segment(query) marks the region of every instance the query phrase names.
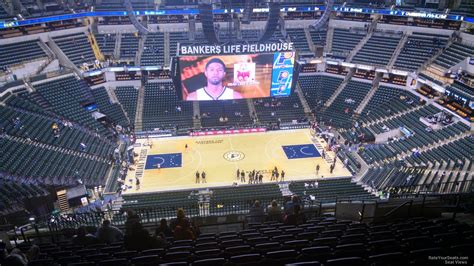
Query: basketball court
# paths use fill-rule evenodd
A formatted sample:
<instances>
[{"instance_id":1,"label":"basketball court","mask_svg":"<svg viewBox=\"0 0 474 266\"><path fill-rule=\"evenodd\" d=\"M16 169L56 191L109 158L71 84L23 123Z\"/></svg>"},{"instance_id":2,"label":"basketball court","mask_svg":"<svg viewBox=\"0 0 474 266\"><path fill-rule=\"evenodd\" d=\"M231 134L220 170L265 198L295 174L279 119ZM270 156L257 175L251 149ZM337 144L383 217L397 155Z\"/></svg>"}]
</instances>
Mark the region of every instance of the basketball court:
<instances>
[{"instance_id":1,"label":"basketball court","mask_svg":"<svg viewBox=\"0 0 474 266\"><path fill-rule=\"evenodd\" d=\"M271 170L275 167L286 172L285 181L350 176L349 172L338 159L334 171L330 175L330 165L334 157L334 152L326 152L326 159L322 159L322 151L326 144L322 139L312 137L309 129L277 131L228 135L222 135L191 137L178 137L143 139L139 139L135 145L135 153L140 154L136 159L135 170L129 171L126 183L129 187L124 194L211 187L232 185L234 182L241 183L236 176L237 169L246 171L246 180L248 181L247 172L254 170L263 172L263 183L270 183ZM206 171L206 183L195 183L195 171ZM135 178L140 178L140 186L138 190L135 185ZM319 174L316 177L316 167L319 163L320 167Z\"/></svg>"}]
</instances>

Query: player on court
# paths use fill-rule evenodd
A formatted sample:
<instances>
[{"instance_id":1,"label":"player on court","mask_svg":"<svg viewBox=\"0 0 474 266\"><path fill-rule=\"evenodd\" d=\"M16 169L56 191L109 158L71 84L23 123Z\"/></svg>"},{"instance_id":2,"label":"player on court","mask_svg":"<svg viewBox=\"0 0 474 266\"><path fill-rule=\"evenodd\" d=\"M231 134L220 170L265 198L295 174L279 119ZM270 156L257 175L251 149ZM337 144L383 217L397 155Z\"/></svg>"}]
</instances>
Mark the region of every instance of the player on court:
<instances>
[{"instance_id":1,"label":"player on court","mask_svg":"<svg viewBox=\"0 0 474 266\"><path fill-rule=\"evenodd\" d=\"M195 183L200 183L200 175L199 171L196 171L195 176Z\"/></svg>"},{"instance_id":2,"label":"player on court","mask_svg":"<svg viewBox=\"0 0 474 266\"><path fill-rule=\"evenodd\" d=\"M185 152L188 148L188 144L186 142L185 147Z\"/></svg>"},{"instance_id":3,"label":"player on court","mask_svg":"<svg viewBox=\"0 0 474 266\"><path fill-rule=\"evenodd\" d=\"M201 175L202 183L207 183L206 180L206 173L203 171Z\"/></svg>"}]
</instances>

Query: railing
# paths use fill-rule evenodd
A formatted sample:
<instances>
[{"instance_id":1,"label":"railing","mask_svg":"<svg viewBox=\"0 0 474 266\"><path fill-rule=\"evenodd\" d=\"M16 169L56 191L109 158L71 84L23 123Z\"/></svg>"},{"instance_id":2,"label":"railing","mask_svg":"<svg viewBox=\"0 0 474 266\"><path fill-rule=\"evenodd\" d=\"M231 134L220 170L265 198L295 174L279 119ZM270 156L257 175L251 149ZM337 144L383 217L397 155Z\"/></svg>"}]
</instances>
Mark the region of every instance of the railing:
<instances>
[{"instance_id":1,"label":"railing","mask_svg":"<svg viewBox=\"0 0 474 266\"><path fill-rule=\"evenodd\" d=\"M411 185L399 186L383 189L386 191L390 192L390 198L403 198L407 196L411 197L415 197L425 195L437 195L457 193L469 193L474 191L473 180L465 180L463 181L452 181L448 182L434 183L422 185Z\"/></svg>"},{"instance_id":2,"label":"railing","mask_svg":"<svg viewBox=\"0 0 474 266\"><path fill-rule=\"evenodd\" d=\"M257 195L255 199L229 200L212 199L211 201L196 201L195 203L177 204L159 207L144 207L129 205L123 206L122 210L110 210L77 214L66 214L37 218L38 223L44 227L48 226L55 230L60 230L66 228L74 228L85 225L92 226L99 226L104 219L109 219L113 225L123 227L127 218L125 210L129 209L134 211L141 219L143 223L159 224L160 220L164 218L169 219L176 217L176 209L183 208L189 218L201 219L205 217L233 215L233 214L246 215L255 202L255 200L259 200L261 206L265 208L270 205L273 200L277 201L278 205L283 207L289 198L283 197L270 197L258 198ZM318 210L320 214L323 206L322 202L304 199L301 203L305 209Z\"/></svg>"}]
</instances>

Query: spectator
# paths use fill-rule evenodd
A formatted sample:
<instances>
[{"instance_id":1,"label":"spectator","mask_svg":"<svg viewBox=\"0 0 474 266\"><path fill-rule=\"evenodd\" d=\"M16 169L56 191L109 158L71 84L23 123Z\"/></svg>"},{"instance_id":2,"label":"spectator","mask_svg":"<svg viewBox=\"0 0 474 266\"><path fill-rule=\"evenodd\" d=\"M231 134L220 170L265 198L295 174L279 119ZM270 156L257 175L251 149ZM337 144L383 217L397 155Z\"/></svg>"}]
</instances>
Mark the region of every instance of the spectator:
<instances>
[{"instance_id":1,"label":"spectator","mask_svg":"<svg viewBox=\"0 0 474 266\"><path fill-rule=\"evenodd\" d=\"M169 237L173 236L172 232L167 223L167 220L165 219L161 219L160 224L160 226L156 229L155 234L156 236L160 236L158 235L163 234L165 237Z\"/></svg>"},{"instance_id":2,"label":"spectator","mask_svg":"<svg viewBox=\"0 0 474 266\"><path fill-rule=\"evenodd\" d=\"M22 253L20 249L14 248L10 253L2 262L2 265L15 266L24 266L28 265L28 260L25 254Z\"/></svg>"},{"instance_id":3,"label":"spectator","mask_svg":"<svg viewBox=\"0 0 474 266\"><path fill-rule=\"evenodd\" d=\"M190 223L189 219L187 218L183 209L181 208L180 207L177 211L177 218L173 220L172 221L170 225L172 231L174 231L175 230L177 226L181 226L185 224L186 223Z\"/></svg>"},{"instance_id":4,"label":"spectator","mask_svg":"<svg viewBox=\"0 0 474 266\"><path fill-rule=\"evenodd\" d=\"M289 215L287 215L284 221L286 225L299 225L305 223L305 219L304 214L299 213L301 209L300 205L295 205L293 208L293 213Z\"/></svg>"},{"instance_id":5,"label":"spectator","mask_svg":"<svg viewBox=\"0 0 474 266\"><path fill-rule=\"evenodd\" d=\"M270 206L268 206L267 211L268 220L273 221L280 221L281 219L282 213L281 208L278 204L276 200L273 200Z\"/></svg>"},{"instance_id":6,"label":"spectator","mask_svg":"<svg viewBox=\"0 0 474 266\"><path fill-rule=\"evenodd\" d=\"M110 220L104 220L101 227L98 229L97 236L98 240L101 242L109 244L124 240L123 239L123 232L116 227L110 225Z\"/></svg>"},{"instance_id":7,"label":"spectator","mask_svg":"<svg viewBox=\"0 0 474 266\"><path fill-rule=\"evenodd\" d=\"M288 201L285 205L285 213L288 215L293 213L293 208L296 206L300 206L301 203L299 197L297 195L293 195L290 201ZM301 210L301 207L300 208Z\"/></svg>"},{"instance_id":8,"label":"spectator","mask_svg":"<svg viewBox=\"0 0 474 266\"><path fill-rule=\"evenodd\" d=\"M83 226L82 226L77 229L77 234L73 237L72 242L73 244L78 245L84 245L82 246L92 245L97 243L97 238L93 235L87 232L86 228Z\"/></svg>"},{"instance_id":9,"label":"spectator","mask_svg":"<svg viewBox=\"0 0 474 266\"><path fill-rule=\"evenodd\" d=\"M248 218L247 217L248 222L259 223L263 222L264 220L265 213L263 207L261 206L259 201L255 201L253 206L249 209Z\"/></svg>"},{"instance_id":10,"label":"spectator","mask_svg":"<svg viewBox=\"0 0 474 266\"><path fill-rule=\"evenodd\" d=\"M28 251L27 250L26 256L29 262L35 260L40 259L40 248L36 245L32 245Z\"/></svg>"},{"instance_id":11,"label":"spectator","mask_svg":"<svg viewBox=\"0 0 474 266\"><path fill-rule=\"evenodd\" d=\"M153 248L154 246L154 241L147 230L145 230L140 222L136 221L130 223L126 230L126 233L124 237L124 245L127 250L135 250L140 251Z\"/></svg>"},{"instance_id":12,"label":"spectator","mask_svg":"<svg viewBox=\"0 0 474 266\"><path fill-rule=\"evenodd\" d=\"M126 213L127 221L126 219L125 226L125 227L127 231L129 226L130 227L135 223L140 222L140 217L135 213L131 210L128 210ZM125 186L126 188L126 185Z\"/></svg>"},{"instance_id":13,"label":"spectator","mask_svg":"<svg viewBox=\"0 0 474 266\"><path fill-rule=\"evenodd\" d=\"M1 266L8 255L6 247L6 244L0 240L0 264Z\"/></svg>"},{"instance_id":14,"label":"spectator","mask_svg":"<svg viewBox=\"0 0 474 266\"><path fill-rule=\"evenodd\" d=\"M182 220L180 224L176 226L174 232L174 236L175 240L191 240L195 239L195 236L190 224L189 220Z\"/></svg>"}]
</instances>

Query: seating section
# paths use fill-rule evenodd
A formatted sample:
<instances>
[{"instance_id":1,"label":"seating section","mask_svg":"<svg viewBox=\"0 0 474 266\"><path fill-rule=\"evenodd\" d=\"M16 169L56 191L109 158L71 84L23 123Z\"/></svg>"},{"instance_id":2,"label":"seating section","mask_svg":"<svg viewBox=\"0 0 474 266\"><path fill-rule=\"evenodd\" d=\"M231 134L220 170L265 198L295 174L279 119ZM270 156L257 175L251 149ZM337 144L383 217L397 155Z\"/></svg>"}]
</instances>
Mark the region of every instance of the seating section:
<instances>
[{"instance_id":1,"label":"seating section","mask_svg":"<svg viewBox=\"0 0 474 266\"><path fill-rule=\"evenodd\" d=\"M156 9L154 0L131 0L132 5L134 10L145 10L147 11Z\"/></svg>"},{"instance_id":2,"label":"seating section","mask_svg":"<svg viewBox=\"0 0 474 266\"><path fill-rule=\"evenodd\" d=\"M474 55L474 47L459 43L455 42L457 43L454 43L445 50L441 55L437 57L434 63L444 68L448 69L457 64L468 57Z\"/></svg>"},{"instance_id":3,"label":"seating section","mask_svg":"<svg viewBox=\"0 0 474 266\"><path fill-rule=\"evenodd\" d=\"M177 44L180 43L184 43L189 42L189 39L188 32L184 31L185 32L170 32L169 35L169 43L170 41L169 50L170 48L169 53L170 56L174 56L177 55Z\"/></svg>"},{"instance_id":4,"label":"seating section","mask_svg":"<svg viewBox=\"0 0 474 266\"><path fill-rule=\"evenodd\" d=\"M120 125L127 128L130 124L121 107L118 103L112 103L106 90L103 86L92 90L92 93L98 105L99 111L104 114L110 119L112 120L115 125Z\"/></svg>"},{"instance_id":5,"label":"seating section","mask_svg":"<svg viewBox=\"0 0 474 266\"><path fill-rule=\"evenodd\" d=\"M379 36L374 34L361 49L357 53L352 60L352 63L356 63L372 65L377 65L386 66L389 62L392 56L400 41L401 37L397 37Z\"/></svg>"},{"instance_id":6,"label":"seating section","mask_svg":"<svg viewBox=\"0 0 474 266\"><path fill-rule=\"evenodd\" d=\"M183 190L179 191L175 191L155 193L127 194L123 195L123 202L122 209L142 209L151 208L155 209L159 208L161 213L167 213L169 217L174 216L176 212L176 208L183 208L188 216L195 216L199 215L199 210L197 198L197 191L193 190ZM159 222L159 217L149 217L150 219L142 222Z\"/></svg>"},{"instance_id":7,"label":"seating section","mask_svg":"<svg viewBox=\"0 0 474 266\"><path fill-rule=\"evenodd\" d=\"M85 63L89 64L93 63L96 59L88 39L86 35L82 33L78 33L76 34L65 35L57 37L53 37L54 41L65 54L76 66L80 66Z\"/></svg>"},{"instance_id":8,"label":"seating section","mask_svg":"<svg viewBox=\"0 0 474 266\"><path fill-rule=\"evenodd\" d=\"M405 44L394 65L397 68L403 69L411 71L417 70L422 64L434 55L447 44L449 36L441 35L430 35L422 33L413 33L413 35L409 36Z\"/></svg>"},{"instance_id":9,"label":"seating section","mask_svg":"<svg viewBox=\"0 0 474 266\"><path fill-rule=\"evenodd\" d=\"M44 0L43 2L43 6L46 13L49 14L60 14L67 13L69 12L65 12L64 8L55 0Z\"/></svg>"},{"instance_id":10,"label":"seating section","mask_svg":"<svg viewBox=\"0 0 474 266\"><path fill-rule=\"evenodd\" d=\"M328 108L324 112L321 117L325 121L336 127L347 128L352 125L352 116L354 112L370 90L372 86L371 83L368 83L354 80L350 80L348 83Z\"/></svg>"},{"instance_id":11,"label":"seating section","mask_svg":"<svg viewBox=\"0 0 474 266\"><path fill-rule=\"evenodd\" d=\"M78 80L72 76L34 85L39 98L38 101L44 101L48 103L57 114L71 121L82 125L105 136L111 136L111 133L103 126L92 117L92 114L85 110L81 103L88 102L94 102L89 89L83 80Z\"/></svg>"},{"instance_id":12,"label":"seating section","mask_svg":"<svg viewBox=\"0 0 474 266\"><path fill-rule=\"evenodd\" d=\"M118 2L114 0L102 0L99 5L96 5L97 12L98 11L121 11L125 10L125 7L123 2Z\"/></svg>"},{"instance_id":13,"label":"seating section","mask_svg":"<svg viewBox=\"0 0 474 266\"><path fill-rule=\"evenodd\" d=\"M304 110L297 94L293 92L289 97L275 98L266 98L254 99L254 104L257 114L259 121L263 123L277 123L280 119L280 122L291 122L294 120L299 120L305 117Z\"/></svg>"},{"instance_id":14,"label":"seating section","mask_svg":"<svg viewBox=\"0 0 474 266\"><path fill-rule=\"evenodd\" d=\"M164 64L164 51L162 50L164 46L164 33L151 33L147 35L146 40L144 46L144 50L141 59L141 66L155 66Z\"/></svg>"},{"instance_id":15,"label":"seating section","mask_svg":"<svg viewBox=\"0 0 474 266\"><path fill-rule=\"evenodd\" d=\"M332 51L333 53L342 54L348 55L357 45L364 37L364 36L365 35L352 32L349 30L343 29L339 29L335 28L332 43Z\"/></svg>"},{"instance_id":16,"label":"seating section","mask_svg":"<svg viewBox=\"0 0 474 266\"><path fill-rule=\"evenodd\" d=\"M419 121L420 117L425 117L439 112L438 108L431 106L427 106L399 117L393 118L382 123L377 124L371 127L372 132L383 133L382 124L389 129L394 129L402 127L408 129L412 134L412 135L380 145L368 146L362 151L360 153L363 159L368 163L378 162L389 159L393 159L405 153L409 156L413 149L419 149L419 148L435 144L461 134L469 130L467 126L459 122L444 127L440 129L429 132L426 131L426 126Z\"/></svg>"},{"instance_id":17,"label":"seating section","mask_svg":"<svg viewBox=\"0 0 474 266\"><path fill-rule=\"evenodd\" d=\"M75 155L70 153L57 151L43 147L32 145L15 140L0 138L0 151L3 156L0 161L0 171L9 174L21 177L26 181L60 186L73 185L77 184L77 180L81 179L84 184L88 186L97 186L104 183L109 165L107 160L90 157Z\"/></svg>"},{"instance_id":18,"label":"seating section","mask_svg":"<svg viewBox=\"0 0 474 266\"><path fill-rule=\"evenodd\" d=\"M470 155L470 151L472 151L474 141L472 137L466 137L440 146L432 149L426 152L422 152L420 157L412 157L407 160L412 164L417 164L419 165L437 162L441 164L441 163L446 162L456 168L463 169L466 165L468 172L473 167L472 159L472 155ZM458 125L457 128L462 130L462 125Z\"/></svg>"},{"instance_id":19,"label":"seating section","mask_svg":"<svg viewBox=\"0 0 474 266\"><path fill-rule=\"evenodd\" d=\"M123 58L128 58L135 59L136 54L138 51L138 49L140 37L141 36L136 33L123 33L121 36L120 56L123 60Z\"/></svg>"},{"instance_id":20,"label":"seating section","mask_svg":"<svg viewBox=\"0 0 474 266\"><path fill-rule=\"evenodd\" d=\"M30 17L37 17L41 16L43 12L38 5L35 0L20 0L20 2L26 10L28 12L26 13L23 12L24 14Z\"/></svg>"},{"instance_id":21,"label":"seating section","mask_svg":"<svg viewBox=\"0 0 474 266\"><path fill-rule=\"evenodd\" d=\"M187 102L179 100L176 92L171 82L167 82L163 83L147 83L145 89L144 103L143 110L143 115L142 119L143 123L143 129L148 130L152 130L156 128L165 129L174 129L175 127L182 128L192 128L193 124L193 109L192 102Z\"/></svg>"},{"instance_id":22,"label":"seating section","mask_svg":"<svg viewBox=\"0 0 474 266\"><path fill-rule=\"evenodd\" d=\"M258 41L259 38L261 34L260 30L241 30L242 38L244 40L246 40L250 42Z\"/></svg>"},{"instance_id":23,"label":"seating section","mask_svg":"<svg viewBox=\"0 0 474 266\"><path fill-rule=\"evenodd\" d=\"M336 77L328 76L322 76L318 75L312 76L305 76L299 75L299 83L302 90L305 96L307 102L312 110L314 111L318 108L322 107L323 105L331 96L337 89L344 79Z\"/></svg>"},{"instance_id":24,"label":"seating section","mask_svg":"<svg viewBox=\"0 0 474 266\"><path fill-rule=\"evenodd\" d=\"M339 265L425 265L430 263L430 257L437 256L466 257L474 246L472 227L468 224L446 219L429 219L418 217L401 220L366 224L331 218L318 217L309 219L303 225L286 225L277 221L250 224L250 228L239 231L229 231L218 233L202 233L194 240L175 240L169 237L166 244L158 246L153 249L138 251L126 251L123 242L118 242L111 245L101 244L78 246L66 241L55 243L40 244L40 249L49 263L68 264L75 262L105 265L157 265L161 264L188 265L324 265L332 266ZM31 243L23 243L18 247L25 252L31 247Z\"/></svg>"},{"instance_id":25,"label":"seating section","mask_svg":"<svg viewBox=\"0 0 474 266\"><path fill-rule=\"evenodd\" d=\"M452 92L456 93L456 94L464 96L466 99L470 99L474 98L474 91L471 87L466 84L456 80L447 89Z\"/></svg>"},{"instance_id":26,"label":"seating section","mask_svg":"<svg viewBox=\"0 0 474 266\"><path fill-rule=\"evenodd\" d=\"M365 122L375 121L384 117L399 113L409 109L418 105L419 101L418 97L404 90L400 89L381 85L377 90L370 100L361 113L362 115L361 120Z\"/></svg>"},{"instance_id":27,"label":"seating section","mask_svg":"<svg viewBox=\"0 0 474 266\"><path fill-rule=\"evenodd\" d=\"M31 199L43 196L49 195L49 193L46 189L39 185L34 184L20 183L8 181L0 179L0 214L5 215L23 210L24 206L23 201L26 199Z\"/></svg>"},{"instance_id":28,"label":"seating section","mask_svg":"<svg viewBox=\"0 0 474 266\"><path fill-rule=\"evenodd\" d=\"M0 51L2 51L0 54L0 67L8 66L16 64L19 64L37 59L47 57L46 53L42 49L39 44L38 45L39 40L32 40L30 41L20 42L16 42L12 44L0 45Z\"/></svg>"},{"instance_id":29,"label":"seating section","mask_svg":"<svg viewBox=\"0 0 474 266\"><path fill-rule=\"evenodd\" d=\"M109 154L113 149L111 145L97 137L86 133L76 128L62 125L61 121L36 114L26 112L21 109L14 109L10 107L0 107L1 115L0 127L10 136L19 137L40 143L48 144L69 149L69 150L80 151L80 143L86 144L88 148L86 152L89 154L105 157L109 156ZM52 127L54 123L58 125L59 131L58 137L54 135ZM13 122L17 117L20 121L20 126L15 126Z\"/></svg>"},{"instance_id":30,"label":"seating section","mask_svg":"<svg viewBox=\"0 0 474 266\"><path fill-rule=\"evenodd\" d=\"M275 31L269 41L273 42L277 42L281 40L285 40L285 38L282 34L281 30L275 30Z\"/></svg>"},{"instance_id":31,"label":"seating section","mask_svg":"<svg viewBox=\"0 0 474 266\"><path fill-rule=\"evenodd\" d=\"M321 29L317 30L311 29L310 30L311 39L314 45L319 45L324 47L326 45L327 29Z\"/></svg>"},{"instance_id":32,"label":"seating section","mask_svg":"<svg viewBox=\"0 0 474 266\"><path fill-rule=\"evenodd\" d=\"M232 213L232 210L248 210L253 204L255 200L259 200L262 206L267 206L275 199L281 199L282 195L280 190L278 184L260 184L258 185L243 185L236 187L232 187L216 188L212 189L212 196L210 200L210 214L213 215Z\"/></svg>"},{"instance_id":33,"label":"seating section","mask_svg":"<svg viewBox=\"0 0 474 266\"><path fill-rule=\"evenodd\" d=\"M419 157L409 157L406 162L416 166L417 164L432 165L432 167L426 168L404 166L400 167L392 163L383 165L369 169L368 173L363 177L361 181L379 190L387 191L394 194L407 193L427 192L434 193L468 193L471 188L474 176L472 174L473 164L467 149L474 147L474 142L471 138L467 137L452 142L422 153Z\"/></svg>"},{"instance_id":34,"label":"seating section","mask_svg":"<svg viewBox=\"0 0 474 266\"><path fill-rule=\"evenodd\" d=\"M0 19L6 19L11 17L7 12L1 5L0 7Z\"/></svg>"},{"instance_id":35,"label":"seating section","mask_svg":"<svg viewBox=\"0 0 474 266\"><path fill-rule=\"evenodd\" d=\"M306 36L304 29L300 28L287 28L286 30L288 35L289 35L291 40L294 44L295 48L300 52L311 52Z\"/></svg>"},{"instance_id":36,"label":"seating section","mask_svg":"<svg viewBox=\"0 0 474 266\"><path fill-rule=\"evenodd\" d=\"M118 87L115 89L115 93L125 112L126 112L131 124L134 124L135 120L137 103L138 97L138 89L137 89L133 87Z\"/></svg>"},{"instance_id":37,"label":"seating section","mask_svg":"<svg viewBox=\"0 0 474 266\"><path fill-rule=\"evenodd\" d=\"M461 0L460 5L460 6L452 11L452 13L467 16L474 17L474 4L472 1L468 0Z\"/></svg>"},{"instance_id":38,"label":"seating section","mask_svg":"<svg viewBox=\"0 0 474 266\"><path fill-rule=\"evenodd\" d=\"M377 199L373 195L365 191L363 187L351 181L351 178L343 178L339 179L319 180L317 182L317 187L309 187L306 185L310 182L306 181L294 182L290 183L289 189L294 193L304 198L307 197L313 196L315 201L324 203L329 202L335 202L336 199L345 199L358 200Z\"/></svg>"},{"instance_id":39,"label":"seating section","mask_svg":"<svg viewBox=\"0 0 474 266\"><path fill-rule=\"evenodd\" d=\"M237 126L244 126L252 124L252 120L250 117L247 102L244 98L241 100L228 100L216 102L214 101L203 101L199 103L200 107L201 117L201 122L203 127L207 127L230 126L228 125ZM224 121L219 121L221 117Z\"/></svg>"},{"instance_id":40,"label":"seating section","mask_svg":"<svg viewBox=\"0 0 474 266\"><path fill-rule=\"evenodd\" d=\"M117 35L108 33L106 34L96 34L95 37L100 49L103 54L109 55L113 55L115 50L116 36Z\"/></svg>"}]
</instances>

